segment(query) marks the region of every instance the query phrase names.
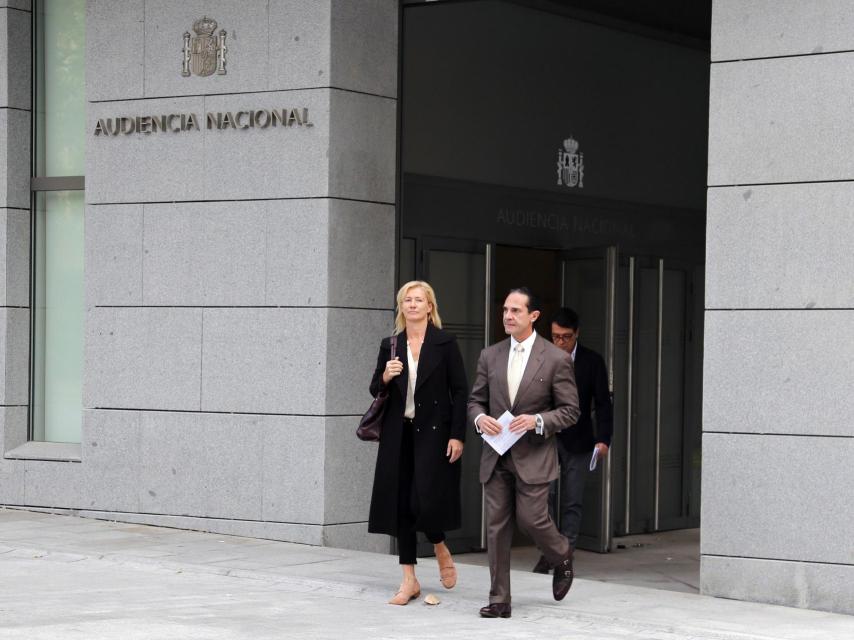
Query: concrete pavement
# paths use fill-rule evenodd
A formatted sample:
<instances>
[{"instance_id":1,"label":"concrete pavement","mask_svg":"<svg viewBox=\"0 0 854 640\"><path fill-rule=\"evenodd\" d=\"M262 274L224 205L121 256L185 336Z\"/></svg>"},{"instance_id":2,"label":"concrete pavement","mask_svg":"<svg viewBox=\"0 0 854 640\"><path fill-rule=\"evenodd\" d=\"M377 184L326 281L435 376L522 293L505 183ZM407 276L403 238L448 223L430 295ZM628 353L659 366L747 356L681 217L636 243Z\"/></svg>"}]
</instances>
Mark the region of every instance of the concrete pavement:
<instances>
[{"instance_id":1,"label":"concrete pavement","mask_svg":"<svg viewBox=\"0 0 854 640\"><path fill-rule=\"evenodd\" d=\"M854 636L854 618L842 615L717 599L691 594L577 579L565 602L555 603L550 596L550 577L524 572L513 572L513 617L508 620L483 620L476 610L485 603L489 581L486 567L459 564L459 585L451 592L441 588L434 559L418 562L423 594L436 593L442 604L430 608L421 599L403 608L386 605L400 578L395 558L383 555L5 509L0 509L0 639L29 640L79 638L89 640L120 638L148 640L306 638L396 638L538 638L679 640L851 640Z\"/></svg>"},{"instance_id":2,"label":"concrete pavement","mask_svg":"<svg viewBox=\"0 0 854 640\"><path fill-rule=\"evenodd\" d=\"M586 579L697 594L700 582L700 529L680 530L618 537L613 540L613 551L603 554L581 550L575 551L574 564L576 573ZM510 568L529 573L540 557L539 550L533 546L513 547ZM484 553L467 553L454 556L457 562L488 566L488 556Z\"/></svg>"}]
</instances>

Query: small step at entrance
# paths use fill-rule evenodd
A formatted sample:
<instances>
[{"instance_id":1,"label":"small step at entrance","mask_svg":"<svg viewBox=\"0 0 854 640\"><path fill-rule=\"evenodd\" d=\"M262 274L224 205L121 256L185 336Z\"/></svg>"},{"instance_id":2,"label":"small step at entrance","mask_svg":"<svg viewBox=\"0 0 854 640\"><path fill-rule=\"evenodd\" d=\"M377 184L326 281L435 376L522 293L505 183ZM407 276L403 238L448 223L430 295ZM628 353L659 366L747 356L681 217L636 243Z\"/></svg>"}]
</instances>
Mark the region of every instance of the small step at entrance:
<instances>
[{"instance_id":1,"label":"small step at entrance","mask_svg":"<svg viewBox=\"0 0 854 640\"><path fill-rule=\"evenodd\" d=\"M700 530L695 528L652 534L633 535L613 539L613 552L603 554L579 550L575 554L574 564L577 577L590 580L688 593L699 593L700 555ZM533 546L512 548L511 569L530 572L539 558L539 551ZM488 566L487 553L456 554L455 559L458 563Z\"/></svg>"}]
</instances>

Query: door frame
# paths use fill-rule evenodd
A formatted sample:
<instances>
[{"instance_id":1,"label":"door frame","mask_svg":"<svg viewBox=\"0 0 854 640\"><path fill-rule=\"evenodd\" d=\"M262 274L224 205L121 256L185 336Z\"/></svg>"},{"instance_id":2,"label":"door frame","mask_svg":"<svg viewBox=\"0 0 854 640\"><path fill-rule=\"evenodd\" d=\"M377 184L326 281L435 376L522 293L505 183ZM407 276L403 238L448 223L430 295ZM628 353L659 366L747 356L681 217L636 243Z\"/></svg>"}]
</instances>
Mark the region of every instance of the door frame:
<instances>
[{"instance_id":1,"label":"door frame","mask_svg":"<svg viewBox=\"0 0 854 640\"><path fill-rule=\"evenodd\" d=\"M491 303L494 278L494 243L481 241L475 239L434 236L419 236L414 238L416 261L415 269L416 279L430 282L429 264L425 257L428 251L448 251L483 255L485 261L484 296L484 313L483 348L490 346L490 338L492 325L491 310ZM485 499L483 486L481 486L481 506L479 540L479 545L466 551L484 551L486 547L486 532ZM422 542L418 546L419 555L432 555L432 546ZM469 373L474 376L474 371Z\"/></svg>"}]
</instances>

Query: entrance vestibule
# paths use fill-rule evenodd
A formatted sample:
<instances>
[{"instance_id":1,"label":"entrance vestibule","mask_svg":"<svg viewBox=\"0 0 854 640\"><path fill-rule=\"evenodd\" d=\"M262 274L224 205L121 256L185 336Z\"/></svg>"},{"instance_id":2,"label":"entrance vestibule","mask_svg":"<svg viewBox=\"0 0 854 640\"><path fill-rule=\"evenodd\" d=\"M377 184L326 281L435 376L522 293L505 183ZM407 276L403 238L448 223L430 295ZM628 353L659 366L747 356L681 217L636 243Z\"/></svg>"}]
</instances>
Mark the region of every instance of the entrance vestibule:
<instances>
[{"instance_id":1,"label":"entrance vestibule","mask_svg":"<svg viewBox=\"0 0 854 640\"><path fill-rule=\"evenodd\" d=\"M500 309L509 288L526 285L543 298L545 309L536 331L548 339L551 315L561 306L573 307L581 317L580 340L606 358L614 407L614 433L611 452L586 483L580 548L605 553L620 544L614 537L699 527L708 67L708 45L657 36L655 31L555 7L565 3L485 0L478 2L406 3L403 10L402 33L398 280L425 279L435 288L445 326L457 336L471 382L480 350L504 337ZM455 553L484 548L482 490L477 478L482 443L471 428L467 438L462 477L463 527L447 536Z\"/></svg>"},{"instance_id":2,"label":"entrance vestibule","mask_svg":"<svg viewBox=\"0 0 854 640\"><path fill-rule=\"evenodd\" d=\"M602 354L608 366L615 425L612 455L593 473L586 487L584 517L578 547L598 551L610 550L612 536L699 526L699 472L695 458L700 445L699 410L701 363L701 299L702 266L657 256L621 255L617 247L560 250L470 242L457 239L422 238L419 264L414 277L425 278L435 287L447 328L458 336L470 378L474 375L478 354L483 347L505 338L500 319L502 300L511 287L526 285L542 298L544 311L535 329L548 339L550 316L561 306L572 306L582 318L580 342ZM480 487L477 478L481 442L473 435L468 441L463 470L464 527L450 536L455 548L464 551L483 546Z\"/></svg>"}]
</instances>

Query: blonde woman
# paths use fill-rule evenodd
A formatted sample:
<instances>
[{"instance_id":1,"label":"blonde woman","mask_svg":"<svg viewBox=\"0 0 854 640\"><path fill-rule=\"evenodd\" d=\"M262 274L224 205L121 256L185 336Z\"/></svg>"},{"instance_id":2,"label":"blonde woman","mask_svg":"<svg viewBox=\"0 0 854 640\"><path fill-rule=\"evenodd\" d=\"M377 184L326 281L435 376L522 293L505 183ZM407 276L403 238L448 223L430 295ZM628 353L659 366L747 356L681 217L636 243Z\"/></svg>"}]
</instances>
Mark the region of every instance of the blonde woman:
<instances>
[{"instance_id":1,"label":"blonde woman","mask_svg":"<svg viewBox=\"0 0 854 640\"><path fill-rule=\"evenodd\" d=\"M385 386L389 393L377 458L369 519L369 532L397 536L403 578L399 590L388 603L403 606L420 595L420 585L415 575L416 555L416 531L423 531L434 546L442 585L450 590L456 583L457 573L443 533L461 526L460 488L460 459L463 449L468 388L462 357L455 338L443 330L434 291L427 282L411 280L398 290L395 335L382 341L370 389L372 396ZM390 359L392 338L397 340L395 360Z\"/></svg>"}]
</instances>

